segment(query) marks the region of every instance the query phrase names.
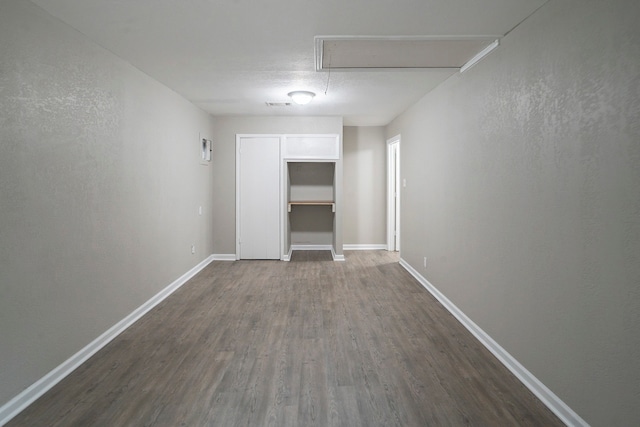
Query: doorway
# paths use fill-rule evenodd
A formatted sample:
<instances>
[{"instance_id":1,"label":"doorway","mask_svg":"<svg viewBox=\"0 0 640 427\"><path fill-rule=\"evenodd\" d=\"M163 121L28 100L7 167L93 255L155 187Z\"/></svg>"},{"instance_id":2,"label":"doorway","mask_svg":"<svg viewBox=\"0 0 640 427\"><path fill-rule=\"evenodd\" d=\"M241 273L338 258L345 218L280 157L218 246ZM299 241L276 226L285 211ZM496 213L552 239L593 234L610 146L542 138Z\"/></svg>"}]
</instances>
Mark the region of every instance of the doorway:
<instances>
[{"instance_id":1,"label":"doorway","mask_svg":"<svg viewBox=\"0 0 640 427\"><path fill-rule=\"evenodd\" d=\"M236 259L280 259L280 210L281 206L280 193L280 138L271 136L239 136L236 141L236 225Z\"/></svg>"},{"instance_id":2,"label":"doorway","mask_svg":"<svg viewBox=\"0 0 640 427\"><path fill-rule=\"evenodd\" d=\"M400 251L400 157L400 134L387 141L388 148L387 153L387 159L388 163L387 172L387 247L388 251Z\"/></svg>"}]
</instances>

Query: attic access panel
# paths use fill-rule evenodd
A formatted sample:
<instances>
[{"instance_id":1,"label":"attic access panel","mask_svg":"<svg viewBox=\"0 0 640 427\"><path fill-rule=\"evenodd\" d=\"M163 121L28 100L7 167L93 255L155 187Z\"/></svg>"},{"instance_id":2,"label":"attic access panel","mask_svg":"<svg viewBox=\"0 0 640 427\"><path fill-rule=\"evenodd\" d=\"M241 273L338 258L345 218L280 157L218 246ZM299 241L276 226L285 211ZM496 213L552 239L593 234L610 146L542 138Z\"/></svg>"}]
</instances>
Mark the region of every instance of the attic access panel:
<instances>
[{"instance_id":1,"label":"attic access panel","mask_svg":"<svg viewBox=\"0 0 640 427\"><path fill-rule=\"evenodd\" d=\"M449 68L458 69L495 44L498 37L494 36L470 37L342 37L326 36L315 36L315 47L316 71L330 70L373 70L396 69L420 69L431 68L444 69Z\"/></svg>"}]
</instances>

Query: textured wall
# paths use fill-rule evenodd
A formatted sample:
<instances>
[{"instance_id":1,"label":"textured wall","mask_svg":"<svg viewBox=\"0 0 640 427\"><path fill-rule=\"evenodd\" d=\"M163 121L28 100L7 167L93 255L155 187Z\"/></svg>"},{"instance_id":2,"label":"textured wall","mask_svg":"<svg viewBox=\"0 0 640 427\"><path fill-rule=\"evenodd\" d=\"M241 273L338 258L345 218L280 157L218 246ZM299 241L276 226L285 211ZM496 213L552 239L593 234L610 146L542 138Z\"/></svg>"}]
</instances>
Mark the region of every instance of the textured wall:
<instances>
[{"instance_id":1,"label":"textured wall","mask_svg":"<svg viewBox=\"0 0 640 427\"><path fill-rule=\"evenodd\" d=\"M214 179L214 195L216 202L216 211L214 217L214 253L219 254L235 254L236 208L235 193L236 161L235 157L236 149L236 134L339 134L342 140L342 117L216 117L214 122L215 126L213 157ZM326 240L321 237L320 241L310 243L319 244L327 244ZM342 224L338 224L338 228L342 229ZM342 198L340 193L337 201ZM343 246L340 240L339 247Z\"/></svg>"},{"instance_id":2,"label":"textured wall","mask_svg":"<svg viewBox=\"0 0 640 427\"><path fill-rule=\"evenodd\" d=\"M386 135L402 134L402 175L408 181L402 195L402 257L415 267L483 329L588 422L597 425L635 426L640 418L640 142L640 3L635 0L597 1L551 1L504 39L499 49L469 71L450 79L390 124ZM429 269L422 268L422 256L429 258Z\"/></svg>"},{"instance_id":3,"label":"textured wall","mask_svg":"<svg viewBox=\"0 0 640 427\"><path fill-rule=\"evenodd\" d=\"M0 2L0 241L0 406L47 373L213 252L210 215L214 206L211 189L212 167L199 165L199 133L212 134L212 118L175 94L26 1L8 0ZM197 255L191 255L190 244L196 244ZM204 207L204 216L198 216L199 205Z\"/></svg>"},{"instance_id":4,"label":"textured wall","mask_svg":"<svg viewBox=\"0 0 640 427\"><path fill-rule=\"evenodd\" d=\"M386 189L387 147L384 127L344 127L344 134L344 228L343 235L345 244L386 244Z\"/></svg>"}]
</instances>

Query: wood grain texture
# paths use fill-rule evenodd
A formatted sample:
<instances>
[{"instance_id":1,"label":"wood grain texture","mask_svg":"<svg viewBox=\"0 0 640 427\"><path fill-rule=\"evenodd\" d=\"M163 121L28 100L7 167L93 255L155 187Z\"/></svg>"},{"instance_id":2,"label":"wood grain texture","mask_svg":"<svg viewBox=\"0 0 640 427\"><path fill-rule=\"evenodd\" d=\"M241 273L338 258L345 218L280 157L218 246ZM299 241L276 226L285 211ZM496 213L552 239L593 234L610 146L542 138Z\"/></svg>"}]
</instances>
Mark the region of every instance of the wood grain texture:
<instances>
[{"instance_id":1,"label":"wood grain texture","mask_svg":"<svg viewBox=\"0 0 640 427\"><path fill-rule=\"evenodd\" d=\"M384 251L347 251L346 262L332 262L330 253L295 251L291 262L269 261L214 262L11 421L7 426L461 426L558 426L562 423L398 264L398 255Z\"/></svg>"}]
</instances>

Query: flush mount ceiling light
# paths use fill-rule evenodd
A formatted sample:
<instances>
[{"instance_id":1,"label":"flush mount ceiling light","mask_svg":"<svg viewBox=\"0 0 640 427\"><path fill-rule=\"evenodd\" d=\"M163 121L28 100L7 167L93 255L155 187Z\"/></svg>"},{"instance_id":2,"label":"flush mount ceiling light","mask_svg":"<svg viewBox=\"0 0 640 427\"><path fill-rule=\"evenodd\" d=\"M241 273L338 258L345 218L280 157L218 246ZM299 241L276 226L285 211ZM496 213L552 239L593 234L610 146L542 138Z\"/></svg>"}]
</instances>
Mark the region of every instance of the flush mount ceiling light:
<instances>
[{"instance_id":1,"label":"flush mount ceiling light","mask_svg":"<svg viewBox=\"0 0 640 427\"><path fill-rule=\"evenodd\" d=\"M291 97L294 102L299 105L305 105L309 103L315 96L315 93L308 91L294 91L287 94L289 95L287 96Z\"/></svg>"}]
</instances>

